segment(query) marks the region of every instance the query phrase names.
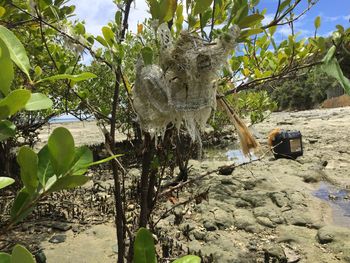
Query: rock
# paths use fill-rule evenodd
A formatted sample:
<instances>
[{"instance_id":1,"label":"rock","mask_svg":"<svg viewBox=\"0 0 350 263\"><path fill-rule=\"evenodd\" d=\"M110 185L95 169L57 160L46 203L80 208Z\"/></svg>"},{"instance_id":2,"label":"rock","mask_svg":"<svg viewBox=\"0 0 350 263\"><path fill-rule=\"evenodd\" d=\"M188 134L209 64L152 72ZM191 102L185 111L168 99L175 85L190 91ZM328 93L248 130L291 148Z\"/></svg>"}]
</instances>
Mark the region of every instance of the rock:
<instances>
[{"instance_id":1,"label":"rock","mask_svg":"<svg viewBox=\"0 0 350 263\"><path fill-rule=\"evenodd\" d=\"M73 227L72 225L72 231L75 233L79 233L80 231L80 229L78 225L74 225Z\"/></svg>"},{"instance_id":2,"label":"rock","mask_svg":"<svg viewBox=\"0 0 350 263\"><path fill-rule=\"evenodd\" d=\"M277 226L268 218L266 217L257 217L256 220L259 224L267 227L274 228Z\"/></svg>"},{"instance_id":3,"label":"rock","mask_svg":"<svg viewBox=\"0 0 350 263\"><path fill-rule=\"evenodd\" d=\"M272 262L276 262L276 260L276 259L278 260L277 262L286 263L287 263L287 259L283 248L279 245L272 245L264 249L265 253L265 262L271 262L268 260L272 257L273 258Z\"/></svg>"},{"instance_id":4,"label":"rock","mask_svg":"<svg viewBox=\"0 0 350 263\"><path fill-rule=\"evenodd\" d=\"M314 144L318 142L318 139L314 138L309 138L308 140L310 144Z\"/></svg>"},{"instance_id":5,"label":"rock","mask_svg":"<svg viewBox=\"0 0 350 263\"><path fill-rule=\"evenodd\" d=\"M235 167L231 166L222 166L224 167L220 167L219 170L219 174L222 175L231 175L234 170Z\"/></svg>"},{"instance_id":6,"label":"rock","mask_svg":"<svg viewBox=\"0 0 350 263\"><path fill-rule=\"evenodd\" d=\"M241 199L250 203L252 207L256 207L263 206L266 204L266 200L267 196L266 192L260 191L250 190L246 190L248 191L243 191L238 194Z\"/></svg>"},{"instance_id":7,"label":"rock","mask_svg":"<svg viewBox=\"0 0 350 263\"><path fill-rule=\"evenodd\" d=\"M305 175L304 173L303 178L304 182L309 183L316 183L322 180L323 178L322 174L316 170L312 170L308 171Z\"/></svg>"},{"instance_id":8,"label":"rock","mask_svg":"<svg viewBox=\"0 0 350 263\"><path fill-rule=\"evenodd\" d=\"M62 231L67 231L73 227L69 224L62 222L53 222L51 223L46 224L47 227L52 227L50 228L56 229Z\"/></svg>"},{"instance_id":9,"label":"rock","mask_svg":"<svg viewBox=\"0 0 350 263\"><path fill-rule=\"evenodd\" d=\"M217 230L217 228L215 224L213 222L209 221L205 221L203 227L204 225L204 228L208 231L213 231Z\"/></svg>"},{"instance_id":10,"label":"rock","mask_svg":"<svg viewBox=\"0 0 350 263\"><path fill-rule=\"evenodd\" d=\"M275 228L275 224L281 224L285 221L278 209L272 205L267 205L269 206L259 207L255 208L253 211L254 216L257 217L264 217L269 219L274 226Z\"/></svg>"},{"instance_id":11,"label":"rock","mask_svg":"<svg viewBox=\"0 0 350 263\"><path fill-rule=\"evenodd\" d=\"M289 211L288 211L283 214L287 222L292 225L305 227L309 227L318 228L317 226L319 226L318 222L314 221L317 220L314 218L308 213L302 210L298 210L294 209Z\"/></svg>"},{"instance_id":12,"label":"rock","mask_svg":"<svg viewBox=\"0 0 350 263\"><path fill-rule=\"evenodd\" d=\"M206 233L202 230L198 229L194 229L192 232L192 233L194 236L196 240L204 240L205 235Z\"/></svg>"},{"instance_id":13,"label":"rock","mask_svg":"<svg viewBox=\"0 0 350 263\"><path fill-rule=\"evenodd\" d=\"M35 255L35 259L37 263L46 263L47 259L43 251L41 250L39 250Z\"/></svg>"},{"instance_id":14,"label":"rock","mask_svg":"<svg viewBox=\"0 0 350 263\"><path fill-rule=\"evenodd\" d=\"M239 200L236 200L235 205L236 207L241 208L247 208L251 206L250 203L241 199L237 199Z\"/></svg>"},{"instance_id":15,"label":"rock","mask_svg":"<svg viewBox=\"0 0 350 263\"><path fill-rule=\"evenodd\" d=\"M286 193L279 192L275 192L270 194L270 197L273 203L274 203L279 207L284 207L288 205L289 204L289 200Z\"/></svg>"},{"instance_id":16,"label":"rock","mask_svg":"<svg viewBox=\"0 0 350 263\"><path fill-rule=\"evenodd\" d=\"M238 209L234 211L234 217L235 221L234 225L239 229L241 229L251 233L257 233L261 232L262 229L261 228L257 223L253 215L250 211L243 209Z\"/></svg>"},{"instance_id":17,"label":"rock","mask_svg":"<svg viewBox=\"0 0 350 263\"><path fill-rule=\"evenodd\" d=\"M196 252L200 251L203 247L203 246L200 242L196 240L193 240L189 242L188 243L187 245L190 251L196 251Z\"/></svg>"},{"instance_id":18,"label":"rock","mask_svg":"<svg viewBox=\"0 0 350 263\"><path fill-rule=\"evenodd\" d=\"M49 242L52 243L56 244L60 243L65 242L66 238L66 235L62 234L57 234L59 235L55 235L49 239Z\"/></svg>"},{"instance_id":19,"label":"rock","mask_svg":"<svg viewBox=\"0 0 350 263\"><path fill-rule=\"evenodd\" d=\"M234 220L232 215L222 209L218 208L217 208L213 211L214 215L214 218L215 222L219 229L223 230L230 227L234 224Z\"/></svg>"},{"instance_id":20,"label":"rock","mask_svg":"<svg viewBox=\"0 0 350 263\"><path fill-rule=\"evenodd\" d=\"M300 255L293 250L287 247L284 248L284 253L287 259L287 262L290 263L294 263L300 261L301 257Z\"/></svg>"},{"instance_id":21,"label":"rock","mask_svg":"<svg viewBox=\"0 0 350 263\"><path fill-rule=\"evenodd\" d=\"M317 236L319 243L324 244L332 242L334 240L336 233L334 229L332 227L326 226L327 227L320 228L317 233Z\"/></svg>"},{"instance_id":22,"label":"rock","mask_svg":"<svg viewBox=\"0 0 350 263\"><path fill-rule=\"evenodd\" d=\"M331 249L334 254L338 255L340 259L344 260L340 262L350 262L345 260L346 258L350 259L350 229L348 228L340 227L332 225L328 225L319 229L317 233L317 240L322 244L327 244L327 246Z\"/></svg>"},{"instance_id":23,"label":"rock","mask_svg":"<svg viewBox=\"0 0 350 263\"><path fill-rule=\"evenodd\" d=\"M210 195L210 199L211 198L221 201L224 201L231 198L235 195L236 191L242 186L240 184L233 181L233 184L223 184L220 182L218 183L211 181Z\"/></svg>"},{"instance_id":24,"label":"rock","mask_svg":"<svg viewBox=\"0 0 350 263\"><path fill-rule=\"evenodd\" d=\"M207 232L205 236L204 237L204 242L208 243L212 243L211 244L216 241L217 241L220 236L217 232L218 231L210 231L212 232Z\"/></svg>"},{"instance_id":25,"label":"rock","mask_svg":"<svg viewBox=\"0 0 350 263\"><path fill-rule=\"evenodd\" d=\"M226 185L234 185L234 183L233 179L227 178L223 178L225 179L221 179L221 184Z\"/></svg>"}]
</instances>

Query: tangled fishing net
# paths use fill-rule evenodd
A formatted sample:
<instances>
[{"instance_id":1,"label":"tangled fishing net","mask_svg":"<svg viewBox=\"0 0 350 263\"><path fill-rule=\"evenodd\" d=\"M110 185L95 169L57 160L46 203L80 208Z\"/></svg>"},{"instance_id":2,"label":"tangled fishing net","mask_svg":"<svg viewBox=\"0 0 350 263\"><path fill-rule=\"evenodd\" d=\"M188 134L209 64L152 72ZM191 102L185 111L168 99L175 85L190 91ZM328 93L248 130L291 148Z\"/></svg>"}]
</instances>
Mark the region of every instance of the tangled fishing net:
<instances>
[{"instance_id":1,"label":"tangled fishing net","mask_svg":"<svg viewBox=\"0 0 350 263\"><path fill-rule=\"evenodd\" d=\"M158 36L160 43L159 65L154 64L145 66L141 63L137 64L136 81L133 91L134 107L138 115L141 127L145 131L149 132L152 136L163 135L168 124L172 123L178 130L183 122L187 130L193 140L200 140L199 132L205 125L210 116L212 110L216 108L216 88L215 81L218 76L218 72L227 59L230 51L234 50L240 31L238 27L234 26L214 44L205 43L202 39L197 36L186 31L181 32L179 37L174 43L169 29L166 24L162 24L158 29Z\"/></svg>"}]
</instances>

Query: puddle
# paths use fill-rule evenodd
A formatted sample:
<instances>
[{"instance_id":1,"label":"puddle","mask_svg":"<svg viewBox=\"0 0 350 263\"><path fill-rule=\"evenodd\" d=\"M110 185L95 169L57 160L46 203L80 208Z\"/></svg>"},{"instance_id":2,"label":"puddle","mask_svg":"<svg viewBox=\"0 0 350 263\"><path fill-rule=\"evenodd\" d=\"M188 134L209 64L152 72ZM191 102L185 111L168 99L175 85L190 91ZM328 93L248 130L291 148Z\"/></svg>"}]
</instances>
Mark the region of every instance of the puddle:
<instances>
[{"instance_id":1,"label":"puddle","mask_svg":"<svg viewBox=\"0 0 350 263\"><path fill-rule=\"evenodd\" d=\"M337 225L346 227L350 227L350 192L347 190L338 188L332 185L322 182L317 190L313 192L314 196L320 199L328 202L331 206L333 210L333 222Z\"/></svg>"},{"instance_id":2,"label":"puddle","mask_svg":"<svg viewBox=\"0 0 350 263\"><path fill-rule=\"evenodd\" d=\"M253 161L251 160L256 160L257 158L252 152L250 156L245 156L241 150L240 151L240 146L236 144L233 144L228 146L224 149L213 148L209 148L205 149L205 159L221 161L232 161L238 164Z\"/></svg>"},{"instance_id":3,"label":"puddle","mask_svg":"<svg viewBox=\"0 0 350 263\"><path fill-rule=\"evenodd\" d=\"M227 159L231 161L232 160L236 162L237 163L243 163L252 161L257 159L257 157L253 154L252 154L249 156L245 156L241 150L237 150L238 149L234 150L230 150L225 153L225 154L227 157Z\"/></svg>"}]
</instances>

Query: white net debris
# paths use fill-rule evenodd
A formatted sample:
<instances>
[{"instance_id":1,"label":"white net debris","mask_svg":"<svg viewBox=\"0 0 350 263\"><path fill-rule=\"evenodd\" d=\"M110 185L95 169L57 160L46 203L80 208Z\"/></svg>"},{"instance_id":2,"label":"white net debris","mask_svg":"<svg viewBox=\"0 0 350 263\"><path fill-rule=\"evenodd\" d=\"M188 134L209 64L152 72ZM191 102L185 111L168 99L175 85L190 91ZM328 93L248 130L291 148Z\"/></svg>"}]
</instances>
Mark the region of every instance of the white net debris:
<instances>
[{"instance_id":1,"label":"white net debris","mask_svg":"<svg viewBox=\"0 0 350 263\"><path fill-rule=\"evenodd\" d=\"M144 66L139 62L137 69L135 86L133 90L134 107L138 115L142 130L149 132L152 135L163 135L168 124L171 123L180 128L182 121L193 140L200 139L199 130L203 128L210 116L212 109L216 109L216 88L215 81L221 66L226 62L229 52L235 48L237 39L239 35L239 29L236 25L215 44L206 44L197 36L185 31L181 33L177 41L173 44L171 34L166 24L162 24L158 29L158 36L160 44L159 65L150 65Z\"/></svg>"}]
</instances>

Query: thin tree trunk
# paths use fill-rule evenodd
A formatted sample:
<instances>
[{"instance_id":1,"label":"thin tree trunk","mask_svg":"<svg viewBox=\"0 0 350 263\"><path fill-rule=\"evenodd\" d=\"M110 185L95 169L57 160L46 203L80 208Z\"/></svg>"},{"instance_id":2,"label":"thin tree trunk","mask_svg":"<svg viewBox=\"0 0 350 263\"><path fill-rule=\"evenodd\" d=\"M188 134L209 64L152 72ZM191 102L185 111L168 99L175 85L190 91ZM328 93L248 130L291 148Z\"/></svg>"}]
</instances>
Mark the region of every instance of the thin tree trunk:
<instances>
[{"instance_id":1,"label":"thin tree trunk","mask_svg":"<svg viewBox=\"0 0 350 263\"><path fill-rule=\"evenodd\" d=\"M121 189L120 180L117 161L113 159L112 162L112 169L114 181L115 191L114 189L115 207L115 221L117 238L118 246L118 263L124 263L125 247L125 236L123 216L124 216L123 202L121 193ZM119 99L120 79L121 78L120 74L117 70L115 74L116 76L115 85L113 99L111 119L110 132L110 137L108 141L110 148L114 155L116 153L115 144L116 122L117 107Z\"/></svg>"},{"instance_id":2,"label":"thin tree trunk","mask_svg":"<svg viewBox=\"0 0 350 263\"><path fill-rule=\"evenodd\" d=\"M141 206L140 215L140 219L139 226L142 227L146 227L148 222L149 208L148 200L149 182L149 175L154 152L152 150L153 145L154 141L152 140L150 135L149 133L145 133L144 137L144 141L143 158L142 163L141 184L141 198L140 202Z\"/></svg>"}]
</instances>

